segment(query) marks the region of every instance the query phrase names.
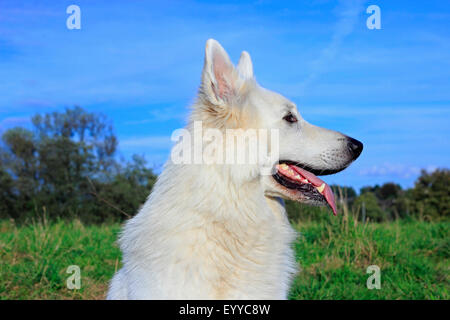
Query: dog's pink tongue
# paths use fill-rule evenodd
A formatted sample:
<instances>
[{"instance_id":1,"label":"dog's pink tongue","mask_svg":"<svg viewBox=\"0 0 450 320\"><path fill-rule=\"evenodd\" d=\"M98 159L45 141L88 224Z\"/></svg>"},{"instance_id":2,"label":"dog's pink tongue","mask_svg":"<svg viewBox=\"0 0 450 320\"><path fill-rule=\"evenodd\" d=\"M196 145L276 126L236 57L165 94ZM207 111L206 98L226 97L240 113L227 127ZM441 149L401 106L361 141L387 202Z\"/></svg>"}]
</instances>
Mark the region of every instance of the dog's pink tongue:
<instances>
[{"instance_id":1,"label":"dog's pink tongue","mask_svg":"<svg viewBox=\"0 0 450 320\"><path fill-rule=\"evenodd\" d=\"M325 184L325 187L322 193L333 212L333 213L336 217L337 213L337 210L333 192L332 191L328 184L327 184L309 171L305 170L294 165L289 165L289 167L302 176L308 180L313 186L318 187L323 186L321 185Z\"/></svg>"},{"instance_id":2,"label":"dog's pink tongue","mask_svg":"<svg viewBox=\"0 0 450 320\"><path fill-rule=\"evenodd\" d=\"M331 208L333 212L333 215L336 216L337 214L337 210L333 192L329 186L330 185L326 184L324 189L323 194L327 202Z\"/></svg>"}]
</instances>

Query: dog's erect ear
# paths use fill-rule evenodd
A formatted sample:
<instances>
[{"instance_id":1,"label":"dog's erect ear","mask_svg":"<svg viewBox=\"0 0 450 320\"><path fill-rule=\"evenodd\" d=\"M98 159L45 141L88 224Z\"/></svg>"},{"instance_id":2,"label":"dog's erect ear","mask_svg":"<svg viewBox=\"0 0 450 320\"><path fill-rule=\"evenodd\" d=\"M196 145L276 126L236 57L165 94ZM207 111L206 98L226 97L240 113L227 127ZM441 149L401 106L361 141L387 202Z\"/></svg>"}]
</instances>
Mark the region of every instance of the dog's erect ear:
<instances>
[{"instance_id":1,"label":"dog's erect ear","mask_svg":"<svg viewBox=\"0 0 450 320\"><path fill-rule=\"evenodd\" d=\"M245 79L251 79L254 77L253 72L253 67L251 59L249 53L245 51L244 50L241 54L239 62L237 66L237 69L240 75Z\"/></svg>"},{"instance_id":2,"label":"dog's erect ear","mask_svg":"<svg viewBox=\"0 0 450 320\"><path fill-rule=\"evenodd\" d=\"M234 67L228 55L221 45L215 39L209 39L206 44L205 53L205 61L202 75L201 96L214 104L222 105L233 100L239 89L239 85L240 79L237 71Z\"/></svg>"}]
</instances>

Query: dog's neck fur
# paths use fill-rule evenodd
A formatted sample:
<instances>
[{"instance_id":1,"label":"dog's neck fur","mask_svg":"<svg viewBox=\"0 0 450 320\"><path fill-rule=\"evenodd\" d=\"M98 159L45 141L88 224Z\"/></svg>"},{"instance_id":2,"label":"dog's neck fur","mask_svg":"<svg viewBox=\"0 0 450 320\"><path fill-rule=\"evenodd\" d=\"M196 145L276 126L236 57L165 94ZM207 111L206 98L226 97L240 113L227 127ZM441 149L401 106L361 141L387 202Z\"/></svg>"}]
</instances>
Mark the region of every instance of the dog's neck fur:
<instances>
[{"instance_id":1,"label":"dog's neck fur","mask_svg":"<svg viewBox=\"0 0 450 320\"><path fill-rule=\"evenodd\" d=\"M255 179L238 184L226 170L232 170L224 165L175 165L169 161L155 185L151 195L138 214L127 223L120 241L124 256L124 270L138 270L144 274L141 279L136 279L148 292L137 291L137 295L144 295L149 298L176 298L237 299L241 298L283 299L288 291L290 280L295 269L295 265L290 247L295 235L287 220L283 205L279 199L264 196L259 180Z\"/></svg>"}]
</instances>

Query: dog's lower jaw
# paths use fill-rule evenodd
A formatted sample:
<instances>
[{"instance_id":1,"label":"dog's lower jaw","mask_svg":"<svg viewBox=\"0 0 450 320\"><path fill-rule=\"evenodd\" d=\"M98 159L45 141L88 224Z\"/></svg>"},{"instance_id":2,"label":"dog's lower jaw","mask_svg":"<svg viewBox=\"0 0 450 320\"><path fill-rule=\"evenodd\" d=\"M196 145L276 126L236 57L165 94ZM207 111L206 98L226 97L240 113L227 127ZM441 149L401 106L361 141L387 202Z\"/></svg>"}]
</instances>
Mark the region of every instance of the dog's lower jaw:
<instances>
[{"instance_id":1,"label":"dog's lower jaw","mask_svg":"<svg viewBox=\"0 0 450 320\"><path fill-rule=\"evenodd\" d=\"M123 267L113 280L107 297L114 299L286 299L291 279L296 270L296 263L290 246L295 237L295 233L287 220L282 203L277 198L265 197L259 186L252 184L239 186L231 184L220 174L220 170L209 168L196 169L195 166L177 166L169 164L159 178L150 197L137 215L127 223L120 241L123 254Z\"/></svg>"}]
</instances>

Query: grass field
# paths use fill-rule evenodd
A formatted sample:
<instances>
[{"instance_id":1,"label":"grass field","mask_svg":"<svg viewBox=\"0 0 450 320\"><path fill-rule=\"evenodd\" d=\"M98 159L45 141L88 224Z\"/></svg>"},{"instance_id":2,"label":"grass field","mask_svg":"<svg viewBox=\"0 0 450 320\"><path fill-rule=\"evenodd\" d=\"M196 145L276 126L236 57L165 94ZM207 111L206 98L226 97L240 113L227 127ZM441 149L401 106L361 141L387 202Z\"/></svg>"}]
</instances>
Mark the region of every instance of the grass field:
<instances>
[{"instance_id":1,"label":"grass field","mask_svg":"<svg viewBox=\"0 0 450 320\"><path fill-rule=\"evenodd\" d=\"M290 294L290 299L449 299L449 282L450 222L437 222L403 221L379 224L373 223L362 224L345 217L340 216L321 222L306 222L293 225L301 232L295 244L296 257L302 270L295 279ZM45 221L17 227L13 221L0 221L0 299L104 299L110 277L120 265L120 253L115 243L120 226L118 224L97 226L85 226L78 221L49 223ZM378 265L381 270L381 290L367 290L366 282L369 275L365 272L369 265ZM81 290L68 290L65 281L71 275L65 272L70 265L78 265L81 270Z\"/></svg>"}]
</instances>

